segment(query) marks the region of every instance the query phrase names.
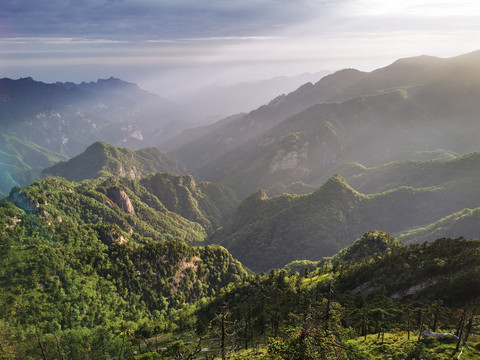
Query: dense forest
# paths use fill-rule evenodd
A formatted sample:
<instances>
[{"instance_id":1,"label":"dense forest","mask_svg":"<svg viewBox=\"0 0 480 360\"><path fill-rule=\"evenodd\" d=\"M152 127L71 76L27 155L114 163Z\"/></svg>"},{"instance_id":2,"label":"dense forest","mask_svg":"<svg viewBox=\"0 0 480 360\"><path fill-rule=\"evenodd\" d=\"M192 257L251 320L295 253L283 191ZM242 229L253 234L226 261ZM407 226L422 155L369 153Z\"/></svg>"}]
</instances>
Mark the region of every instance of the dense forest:
<instances>
[{"instance_id":1,"label":"dense forest","mask_svg":"<svg viewBox=\"0 0 480 360\"><path fill-rule=\"evenodd\" d=\"M4 359L22 358L91 359L111 358L126 359L211 359L215 358L248 359L415 359L448 359L462 350L465 358L478 358L480 351L476 331L478 325L478 301L480 285L480 270L477 259L480 251L480 240L440 239L432 243L404 246L389 234L377 231L370 231L336 255L313 264L297 264L296 270L279 269L259 274L247 274L228 252L217 246L195 247L173 240L161 242L140 238L144 243L133 241L111 241L113 227L89 225L70 218L60 225L48 225L40 235L38 224L42 217L25 213L4 200L2 207L2 230L9 240L2 242L0 282L3 290L0 300L2 315L1 354ZM427 331L444 334L441 340L429 339Z\"/></svg>"},{"instance_id":2,"label":"dense forest","mask_svg":"<svg viewBox=\"0 0 480 360\"><path fill-rule=\"evenodd\" d=\"M158 199L133 180L109 178L79 183L73 183L60 178L48 178L36 182L25 188L14 188L9 197L0 203L1 224L0 301L2 328L1 352L4 359L8 354L9 346L14 346L14 357L40 358L44 345L53 339L68 344L68 358L103 358L110 353L122 357L122 342L142 328L156 325L157 329L170 330L179 326L179 312L188 311L188 306L214 294L230 283L239 281L246 273L242 266L224 249L218 246L192 246L201 243L207 234L202 226L167 210ZM189 321L186 315L182 321Z\"/></svg>"},{"instance_id":3,"label":"dense forest","mask_svg":"<svg viewBox=\"0 0 480 360\"><path fill-rule=\"evenodd\" d=\"M480 199L476 190L478 186L473 177L449 182L445 185L416 188L409 186L402 186L379 193L371 194L364 194L357 191L348 184L345 178L335 175L313 192L302 196L285 194L269 198L265 191L258 191L244 199L229 222L209 237L208 241L225 246L237 258L248 267L255 271L267 271L272 268L279 268L292 261L301 259L314 260L327 256L331 256L351 243L354 239L370 229L379 229L393 233L406 242L415 243L436 239L428 236L433 233L474 237L478 232L478 222L475 216Z\"/></svg>"}]
</instances>

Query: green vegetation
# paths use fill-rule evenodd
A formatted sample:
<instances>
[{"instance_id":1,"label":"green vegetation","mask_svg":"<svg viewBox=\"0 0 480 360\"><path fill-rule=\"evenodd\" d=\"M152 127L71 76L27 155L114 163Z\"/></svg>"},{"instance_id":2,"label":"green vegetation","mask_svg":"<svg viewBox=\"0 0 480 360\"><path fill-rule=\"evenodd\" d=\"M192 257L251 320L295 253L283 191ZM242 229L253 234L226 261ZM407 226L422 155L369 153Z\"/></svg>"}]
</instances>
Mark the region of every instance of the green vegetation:
<instances>
[{"instance_id":1,"label":"green vegetation","mask_svg":"<svg viewBox=\"0 0 480 360\"><path fill-rule=\"evenodd\" d=\"M265 192L258 192L249 196L243 201L230 221L208 238L208 242L223 245L246 266L255 271L266 271L272 268L278 268L298 259L318 261L324 257L331 256L352 243L351 241L370 229L382 229L388 232L408 235L408 242L432 241L442 236L476 236L478 229L474 214L466 213L452 214L467 208L477 207L480 202L480 196L476 189L479 183L470 178L449 182L442 186L422 188L400 187L378 194L366 195L356 191L346 183L345 179L339 176L334 176L313 193L301 196L285 194L277 197L268 198ZM428 232L412 229L428 226ZM461 164L456 159L453 164ZM449 228L448 235L443 232Z\"/></svg>"},{"instance_id":2,"label":"green vegetation","mask_svg":"<svg viewBox=\"0 0 480 360\"><path fill-rule=\"evenodd\" d=\"M208 233L214 230L225 223L233 214L238 205L238 201L232 190L220 185L207 182L202 182L197 185L192 175L174 175L166 173L157 173L142 178L139 182L153 195L160 199L167 209L173 212L177 213L190 220L201 224Z\"/></svg>"},{"instance_id":3,"label":"green vegetation","mask_svg":"<svg viewBox=\"0 0 480 360\"><path fill-rule=\"evenodd\" d=\"M81 154L67 161L56 164L42 171L42 176L60 176L72 181L80 181L86 179L92 179L104 176L112 176L125 177L135 179L156 172L169 172L177 174L186 171L179 164L168 155L155 148L146 148L135 151L129 149L116 147L104 142L96 142L91 145Z\"/></svg>"},{"instance_id":4,"label":"green vegetation","mask_svg":"<svg viewBox=\"0 0 480 360\"><path fill-rule=\"evenodd\" d=\"M240 114L179 137L177 154L203 178L229 185L235 190L213 182L196 182L176 160L153 147L134 151L100 142L92 143L84 153L43 170L42 176L54 175L26 185L39 176L39 168L65 158L57 153L75 154L93 139L109 139L138 148L146 135L151 143L166 128L136 106L138 102L153 110L159 99L117 79L81 85L37 83L31 79L2 80L5 103L0 112L11 132L1 133L0 162L0 197L10 194L0 202L0 359L144 359L256 359L269 360L344 359L480 359L480 240L465 240L478 238L480 156L478 152L479 108L478 65L463 67L470 62L477 64L480 53L449 60L425 58L403 60L369 74L347 69L279 98L247 115ZM141 120L137 125L125 122L127 118ZM38 136L38 145L19 138L29 139ZM235 193L244 198L239 205Z\"/></svg>"},{"instance_id":5,"label":"green vegetation","mask_svg":"<svg viewBox=\"0 0 480 360\"><path fill-rule=\"evenodd\" d=\"M146 182L128 179L104 178L74 183L58 177L40 180L25 188L14 188L9 198L0 202L0 295L1 353L2 358L60 358L173 359L177 358L284 359L326 358L373 359L443 358L442 351L452 355L461 352L466 359L478 357L479 339L473 334L478 326L477 300L480 296L480 269L477 264L480 242L461 239L442 239L430 244L404 246L386 232L369 231L347 248L317 263L300 262L290 265L290 271L272 270L267 274L248 275L224 248L214 245L196 247L176 239L199 243L206 235L203 227L170 210L153 194L171 183L170 194L196 189L191 177L156 174L148 177ZM340 177L335 177L315 194L320 197L284 195L267 201L265 192L254 193L242 203L234 221L248 223L252 212L274 214L299 200L310 200L311 207L325 196L332 203L339 201L366 201L366 197L349 189ZM419 339L420 329L447 332L456 330L462 340L459 345ZM209 196L224 194L221 187L205 184L196 191L208 189ZM343 199L335 196L340 189Z\"/></svg>"},{"instance_id":6,"label":"green vegetation","mask_svg":"<svg viewBox=\"0 0 480 360\"><path fill-rule=\"evenodd\" d=\"M291 261L299 259L318 260L325 256L330 256L345 246L349 245L349 239L355 238L355 233L359 229L350 225L357 223L359 204L365 196L356 192L347 185L341 177L334 177L322 187L310 195L300 196L285 195L268 199L264 191L254 194L245 199L241 204L230 222L212 235L209 241L226 247L237 258L248 267L255 271L261 271L283 266Z\"/></svg>"},{"instance_id":7,"label":"green vegetation","mask_svg":"<svg viewBox=\"0 0 480 360\"><path fill-rule=\"evenodd\" d=\"M332 261L342 261L359 260L374 256L379 256L392 251L395 251L396 248L400 248L404 246L403 244L392 236L386 233L378 231L369 231L358 239L351 245L343 249L332 257Z\"/></svg>"},{"instance_id":8,"label":"green vegetation","mask_svg":"<svg viewBox=\"0 0 480 360\"><path fill-rule=\"evenodd\" d=\"M0 353L2 357L15 356L31 358L45 358L44 352L52 356L59 356L60 352L72 359L99 358L132 358L135 347L141 339L161 329L169 331L187 326L195 319L183 313L189 311L188 305L214 294L227 284L239 281L246 274L241 265L224 249L218 246L195 247L186 243L201 243L206 235L203 227L167 210L158 199L134 180L110 178L73 183L61 178L46 178L24 188L13 188L9 198L0 202L0 325Z\"/></svg>"},{"instance_id":9,"label":"green vegetation","mask_svg":"<svg viewBox=\"0 0 480 360\"><path fill-rule=\"evenodd\" d=\"M147 148L134 151L124 148L119 148L103 142L98 142L93 144L83 153L67 161L59 163L42 171L42 176L50 175L61 176L71 181L77 181L109 177L115 177L139 180L134 182L122 181L128 187L148 205L158 209L156 202L160 200L161 206L180 215L185 218L201 225L206 232L210 233L226 222L232 215L238 205L238 201L233 191L221 185L208 182L196 184L192 175L174 175L184 170L181 166L166 154L154 148Z\"/></svg>"},{"instance_id":10,"label":"green vegetation","mask_svg":"<svg viewBox=\"0 0 480 360\"><path fill-rule=\"evenodd\" d=\"M0 198L2 198L10 192L11 188L18 185L25 186L32 182L39 177L42 168L67 158L65 156L46 149L32 142L8 135L0 131Z\"/></svg>"},{"instance_id":11,"label":"green vegetation","mask_svg":"<svg viewBox=\"0 0 480 360\"><path fill-rule=\"evenodd\" d=\"M372 191L358 187L347 174L335 169L347 163L356 163L371 167L393 162L414 160L424 162L435 160L447 161L478 150L476 135L480 129L477 119L480 109L477 101L480 91L477 75L478 52L450 59L416 58L398 61L391 65L368 73L347 69L325 77L315 84L306 84L290 94L276 98L272 102L245 115L218 122L208 128L199 129L194 136L179 138L173 153L205 179L230 186L241 199L259 189L274 189L268 194L277 195L282 187L304 194L305 188L287 187L299 181L309 185L322 184L335 173L344 175L352 186L361 192L376 193L404 185L405 173L399 173L399 180L392 174L391 187L376 188ZM441 175L433 172L431 178L444 181ZM456 172L451 172L451 176L461 176Z\"/></svg>"},{"instance_id":12,"label":"green vegetation","mask_svg":"<svg viewBox=\"0 0 480 360\"><path fill-rule=\"evenodd\" d=\"M419 227L406 231L405 231L398 235L399 240L405 243L420 243L432 239L439 238L443 236L452 237L460 235L466 238L474 238L477 236L479 229L478 221L480 214L480 208L474 209L466 209L441 219L431 224L424 227Z\"/></svg>"},{"instance_id":13,"label":"green vegetation","mask_svg":"<svg viewBox=\"0 0 480 360\"><path fill-rule=\"evenodd\" d=\"M304 275L289 274L285 271L273 270L267 274L246 277L239 283L230 285L209 302L200 304L197 311L197 334L209 342L210 358L214 353L220 360L223 349L228 359L350 359L450 359L462 354L460 358L473 359L480 357L480 338L476 334L480 325L478 311L480 271L477 260L480 249L480 240L470 241L462 239L441 239L430 244L402 246L387 233L371 232L364 235L348 252L357 254L349 260L340 260L341 256L335 256L336 260L327 260L316 270ZM359 245L374 241L380 248L386 243L393 245L388 252L379 253L375 247L371 251L357 252ZM448 333L456 333L460 341L451 336L444 340L435 340L421 336L424 331Z\"/></svg>"},{"instance_id":14,"label":"green vegetation","mask_svg":"<svg viewBox=\"0 0 480 360\"><path fill-rule=\"evenodd\" d=\"M377 193L382 192L403 186L407 186L417 188L421 188L435 186L450 187L454 186L463 187L467 186L469 190L472 190L473 184L479 181L480 177L480 153L476 152L467 155L447 160L421 161L403 161L384 164L369 169L365 168L354 174L347 175L350 184L356 189L365 193Z\"/></svg>"}]
</instances>

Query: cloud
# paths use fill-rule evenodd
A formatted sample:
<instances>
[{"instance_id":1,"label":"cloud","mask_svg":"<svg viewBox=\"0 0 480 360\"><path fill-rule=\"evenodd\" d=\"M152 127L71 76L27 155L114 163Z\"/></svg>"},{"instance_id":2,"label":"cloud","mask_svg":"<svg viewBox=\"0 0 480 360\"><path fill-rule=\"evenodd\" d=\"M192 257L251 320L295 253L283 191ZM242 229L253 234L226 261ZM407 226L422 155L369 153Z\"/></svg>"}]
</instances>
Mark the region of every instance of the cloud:
<instances>
[{"instance_id":1,"label":"cloud","mask_svg":"<svg viewBox=\"0 0 480 360\"><path fill-rule=\"evenodd\" d=\"M105 77L112 75L136 82L135 76L159 83L166 83L165 88L192 83L243 80L280 75L294 75L305 71L334 70L346 67L355 67L366 70L386 65L397 58L422 54L449 56L475 50L480 32L479 6L476 1L418 0L219 0L54 0L42 1L20 0L3 0L0 9L0 68L4 76L14 77L40 75L43 81L72 80L96 80L92 76Z\"/></svg>"},{"instance_id":2,"label":"cloud","mask_svg":"<svg viewBox=\"0 0 480 360\"><path fill-rule=\"evenodd\" d=\"M11 36L57 36L92 37L140 39L150 38L154 35L165 39L220 36L256 36L271 33L299 22L310 19L321 10L325 12L331 3L327 1L300 0L295 2L283 0L211 0L207 1L189 0L161 0L157 1L147 0L85 0L81 1L67 0L33 1L27 0L4 0L0 9L0 18Z\"/></svg>"}]
</instances>

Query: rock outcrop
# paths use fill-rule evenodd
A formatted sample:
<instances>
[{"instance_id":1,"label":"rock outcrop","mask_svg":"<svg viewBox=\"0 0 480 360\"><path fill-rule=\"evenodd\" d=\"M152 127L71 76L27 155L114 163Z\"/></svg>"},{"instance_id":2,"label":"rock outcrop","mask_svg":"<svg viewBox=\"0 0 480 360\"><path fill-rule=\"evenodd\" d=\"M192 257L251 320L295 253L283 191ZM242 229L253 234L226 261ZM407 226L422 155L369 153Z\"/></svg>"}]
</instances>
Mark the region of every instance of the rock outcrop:
<instances>
[{"instance_id":1,"label":"rock outcrop","mask_svg":"<svg viewBox=\"0 0 480 360\"><path fill-rule=\"evenodd\" d=\"M118 188L114 187L107 189L107 194L106 194L119 208L128 213L132 215L135 215L135 211L130 199L126 193L122 190Z\"/></svg>"},{"instance_id":2,"label":"rock outcrop","mask_svg":"<svg viewBox=\"0 0 480 360\"><path fill-rule=\"evenodd\" d=\"M33 200L28 197L20 188L14 187L16 188L13 188L10 194L9 199L11 202L23 210L27 213L33 213L37 212L39 208L39 204Z\"/></svg>"}]
</instances>

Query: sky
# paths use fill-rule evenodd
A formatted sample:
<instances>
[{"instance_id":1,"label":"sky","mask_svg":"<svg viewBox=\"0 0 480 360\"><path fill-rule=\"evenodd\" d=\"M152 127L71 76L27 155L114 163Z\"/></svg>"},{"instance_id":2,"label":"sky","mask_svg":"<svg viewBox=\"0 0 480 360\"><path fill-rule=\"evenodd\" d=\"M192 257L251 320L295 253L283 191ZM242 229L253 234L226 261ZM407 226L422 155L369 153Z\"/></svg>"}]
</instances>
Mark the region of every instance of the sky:
<instances>
[{"instance_id":1,"label":"sky","mask_svg":"<svg viewBox=\"0 0 480 360\"><path fill-rule=\"evenodd\" d=\"M399 58L422 55L450 57L480 49L480 2L473 0L336 0L54 0L2 0L0 11L0 77L20 78L29 76L44 82L69 81L80 82L113 76L139 84L142 88L166 96L179 92L212 84L222 85L269 78L282 75L292 76L307 72L353 68L366 71L385 66Z\"/></svg>"}]
</instances>

